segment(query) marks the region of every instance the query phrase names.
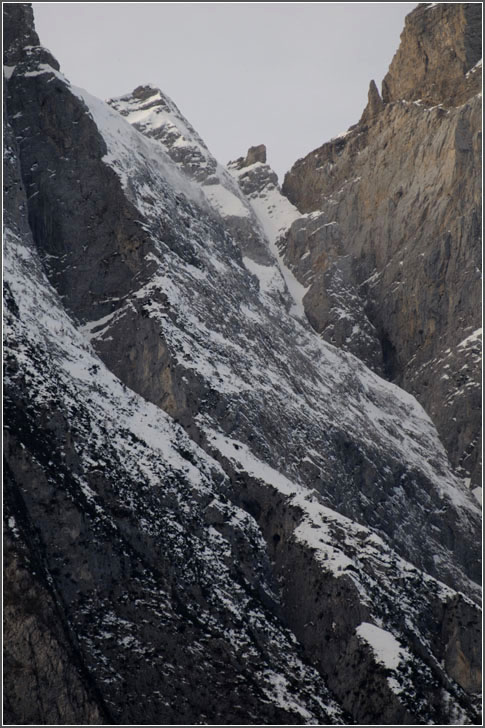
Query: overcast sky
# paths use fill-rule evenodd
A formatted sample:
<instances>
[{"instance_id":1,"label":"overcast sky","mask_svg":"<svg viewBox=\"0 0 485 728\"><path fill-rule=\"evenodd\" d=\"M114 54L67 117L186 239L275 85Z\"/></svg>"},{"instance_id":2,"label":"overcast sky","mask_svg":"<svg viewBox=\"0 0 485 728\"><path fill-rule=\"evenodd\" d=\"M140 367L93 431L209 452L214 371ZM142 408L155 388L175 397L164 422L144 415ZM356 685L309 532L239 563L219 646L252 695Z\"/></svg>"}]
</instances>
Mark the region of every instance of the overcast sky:
<instances>
[{"instance_id":1,"label":"overcast sky","mask_svg":"<svg viewBox=\"0 0 485 728\"><path fill-rule=\"evenodd\" d=\"M249 146L265 143L268 150L268 160L281 178L296 160L345 130L359 119L367 100L368 83L373 78L379 87L398 45L405 17L417 3L59 3L33 3L36 26L42 44L52 50L70 82L103 99L127 93L140 84L152 82L172 98L199 133L218 160L225 163L244 154Z\"/></svg>"}]
</instances>

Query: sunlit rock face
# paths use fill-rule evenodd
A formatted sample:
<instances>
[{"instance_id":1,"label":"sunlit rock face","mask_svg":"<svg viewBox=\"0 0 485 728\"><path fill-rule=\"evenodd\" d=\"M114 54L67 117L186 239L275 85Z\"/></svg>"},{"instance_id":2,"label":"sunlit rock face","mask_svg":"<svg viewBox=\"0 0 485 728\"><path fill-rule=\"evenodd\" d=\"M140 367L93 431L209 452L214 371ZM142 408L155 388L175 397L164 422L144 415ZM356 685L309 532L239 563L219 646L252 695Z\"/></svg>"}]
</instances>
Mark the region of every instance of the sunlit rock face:
<instances>
[{"instance_id":1,"label":"sunlit rock face","mask_svg":"<svg viewBox=\"0 0 485 728\"><path fill-rule=\"evenodd\" d=\"M303 276L283 258L285 242L312 231L340 251L343 239L322 211L302 214L281 192L261 145L227 168L219 165L173 103L150 85L106 104L69 84L48 52L39 46L28 5L7 5L5 149L5 584L5 722L101 724L384 724L477 722L476 693L480 685L479 510L474 498L452 471L434 425L413 396L378 375L380 333L365 305L349 302L359 279L342 251L321 272L336 268L327 295L336 337L346 335L334 313L339 294L361 328L366 345L349 353L324 341L310 315L311 268Z\"/></svg>"},{"instance_id":2,"label":"sunlit rock face","mask_svg":"<svg viewBox=\"0 0 485 728\"><path fill-rule=\"evenodd\" d=\"M421 4L407 17L399 48L384 79L382 97L372 81L369 92L369 102L358 124L297 162L285 178L283 191L302 213L321 216L302 235L297 222L282 243L286 262L300 281L311 284L304 305L309 319L325 339L360 356L374 369L416 396L436 425L456 472L473 488L481 484L480 438L481 430L480 352L481 348L481 150L481 4ZM330 236L325 224L334 226Z\"/></svg>"}]
</instances>

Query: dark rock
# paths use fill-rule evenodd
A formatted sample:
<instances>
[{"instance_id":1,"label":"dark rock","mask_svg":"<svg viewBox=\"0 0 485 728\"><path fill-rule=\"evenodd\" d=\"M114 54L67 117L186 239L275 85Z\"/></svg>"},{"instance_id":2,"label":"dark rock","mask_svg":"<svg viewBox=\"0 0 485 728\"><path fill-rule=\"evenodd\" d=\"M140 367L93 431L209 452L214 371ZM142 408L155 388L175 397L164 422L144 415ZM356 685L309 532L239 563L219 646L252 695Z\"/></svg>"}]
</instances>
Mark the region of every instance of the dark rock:
<instances>
[{"instance_id":1,"label":"dark rock","mask_svg":"<svg viewBox=\"0 0 485 728\"><path fill-rule=\"evenodd\" d=\"M32 6L28 3L9 3L3 9L3 51L4 65L12 66L24 59L25 53L24 48L30 46L39 46L39 39L35 30Z\"/></svg>"}]
</instances>

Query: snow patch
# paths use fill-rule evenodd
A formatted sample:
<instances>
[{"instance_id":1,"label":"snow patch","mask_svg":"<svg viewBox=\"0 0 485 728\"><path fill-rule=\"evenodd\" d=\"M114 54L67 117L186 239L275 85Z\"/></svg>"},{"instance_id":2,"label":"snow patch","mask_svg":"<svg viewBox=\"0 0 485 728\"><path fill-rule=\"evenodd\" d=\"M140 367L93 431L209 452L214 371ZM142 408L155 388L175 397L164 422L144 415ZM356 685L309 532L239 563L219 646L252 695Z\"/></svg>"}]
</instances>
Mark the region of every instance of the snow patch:
<instances>
[{"instance_id":1,"label":"snow patch","mask_svg":"<svg viewBox=\"0 0 485 728\"><path fill-rule=\"evenodd\" d=\"M282 293L284 290L284 283L279 270L275 265L264 265L256 263L255 261L248 257L243 257L243 262L246 268L254 275L258 278L260 286L260 292L264 294L278 292Z\"/></svg>"},{"instance_id":2,"label":"snow patch","mask_svg":"<svg viewBox=\"0 0 485 728\"><path fill-rule=\"evenodd\" d=\"M460 342L458 345L458 348L466 348L475 344L481 341L482 337L482 328L478 328L471 334Z\"/></svg>"},{"instance_id":3,"label":"snow patch","mask_svg":"<svg viewBox=\"0 0 485 728\"><path fill-rule=\"evenodd\" d=\"M249 209L244 205L243 201L230 190L225 187L221 184L207 185L203 187L203 191L212 207L223 217L249 217L250 213Z\"/></svg>"},{"instance_id":4,"label":"snow patch","mask_svg":"<svg viewBox=\"0 0 485 728\"><path fill-rule=\"evenodd\" d=\"M366 622L362 622L356 629L357 636L371 647L378 662L388 669L393 670L397 669L401 661L407 660L411 657L409 651L401 646L397 639L389 632L373 624Z\"/></svg>"}]
</instances>

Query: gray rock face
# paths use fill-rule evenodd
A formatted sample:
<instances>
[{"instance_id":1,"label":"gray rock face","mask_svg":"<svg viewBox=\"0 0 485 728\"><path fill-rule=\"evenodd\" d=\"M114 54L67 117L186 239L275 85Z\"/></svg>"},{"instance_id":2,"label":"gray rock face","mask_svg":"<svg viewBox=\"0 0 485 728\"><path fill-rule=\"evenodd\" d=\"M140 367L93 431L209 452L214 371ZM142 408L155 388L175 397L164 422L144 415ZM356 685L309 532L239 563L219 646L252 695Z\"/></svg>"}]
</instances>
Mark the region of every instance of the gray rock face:
<instances>
[{"instance_id":1,"label":"gray rock face","mask_svg":"<svg viewBox=\"0 0 485 728\"><path fill-rule=\"evenodd\" d=\"M266 148L264 144L252 147L250 147L246 156L245 165L248 166L257 162L266 163Z\"/></svg>"},{"instance_id":2,"label":"gray rock face","mask_svg":"<svg viewBox=\"0 0 485 728\"><path fill-rule=\"evenodd\" d=\"M371 80L368 93L368 103L359 122L361 124L365 124L369 122L381 112L384 106L384 103L380 95L374 80Z\"/></svg>"},{"instance_id":3,"label":"gray rock face","mask_svg":"<svg viewBox=\"0 0 485 728\"><path fill-rule=\"evenodd\" d=\"M297 247L291 229L284 244L285 259L301 282L315 278L305 300L308 317L327 339L346 347L418 398L434 421L458 474L480 485L480 366L477 358L480 329L481 288L480 275L481 244L479 223L481 216L480 152L481 100L476 94L480 87L481 68L477 66L476 38L480 5L440 4L427 8L421 6L408 16L400 47L383 85L383 102L371 83L369 102L359 124L298 162L284 180L283 191L304 214L319 211L327 222L334 221L340 242L299 238ZM321 277L321 261L341 267L341 256L347 256L347 306L363 309L381 347L380 364L376 360L376 346L371 357L349 345L344 334L337 338L326 314L333 284ZM442 49L451 47L457 50L451 61ZM355 317L355 325L363 329L361 312Z\"/></svg>"},{"instance_id":4,"label":"gray rock face","mask_svg":"<svg viewBox=\"0 0 485 728\"><path fill-rule=\"evenodd\" d=\"M370 371L359 359L324 343L297 310L294 282L269 243L269 217L256 217L259 200L281 212L283 203L266 164L258 160L238 171L237 182L222 170L213 186L169 153L171 142L131 127L115 110L76 90L30 47L9 78L7 98L7 189L5 227L5 400L7 481L5 519L9 550L8 657L17 678L8 682L8 718L42 723L59 717L81 724L251 724L446 723L478 720L475 695L479 685L479 509L450 470L434 427L414 398ZM350 275L343 256L331 277L330 319L336 321L338 279ZM240 243L235 225L256 220L252 258ZM144 86L126 100L133 113L154 111ZM19 606L17 596L23 584L43 603ZM20 25L12 37L32 34ZM294 209L286 206L286 221L294 219ZM57 613L57 628L44 626Z\"/></svg>"},{"instance_id":5,"label":"gray rock face","mask_svg":"<svg viewBox=\"0 0 485 728\"><path fill-rule=\"evenodd\" d=\"M426 107L441 104L447 107L460 105L481 91L481 74L473 71L482 56L482 44L481 31L482 7L480 3L435 3L431 4L421 4L407 16L399 48L393 59L383 83L382 94L385 103L402 100L414 101L421 100Z\"/></svg>"},{"instance_id":6,"label":"gray rock face","mask_svg":"<svg viewBox=\"0 0 485 728\"><path fill-rule=\"evenodd\" d=\"M317 212L302 217L294 222L278 243L287 261L295 261L292 266L301 281L308 289L303 299L306 315L311 325L326 341L353 354L379 374L383 374L382 350L378 333L367 314L365 302L360 294L358 277L354 274L352 257L346 253L339 224L334 220L328 221L328 214Z\"/></svg>"}]
</instances>

